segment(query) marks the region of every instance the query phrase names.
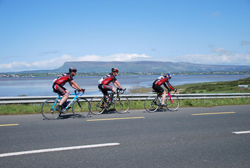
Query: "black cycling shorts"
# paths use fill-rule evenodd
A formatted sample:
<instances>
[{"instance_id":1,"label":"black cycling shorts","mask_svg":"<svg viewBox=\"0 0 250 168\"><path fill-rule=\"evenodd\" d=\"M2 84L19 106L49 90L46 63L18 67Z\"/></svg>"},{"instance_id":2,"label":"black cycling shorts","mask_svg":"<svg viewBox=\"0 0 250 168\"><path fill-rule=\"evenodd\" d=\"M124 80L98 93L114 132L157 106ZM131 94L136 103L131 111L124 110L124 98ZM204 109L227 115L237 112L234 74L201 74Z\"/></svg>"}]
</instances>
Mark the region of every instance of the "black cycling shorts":
<instances>
[{"instance_id":1,"label":"black cycling shorts","mask_svg":"<svg viewBox=\"0 0 250 168\"><path fill-rule=\"evenodd\" d=\"M108 92L106 91L112 91L112 88L114 87L107 85L99 84L98 87L104 95L108 95Z\"/></svg>"},{"instance_id":2,"label":"black cycling shorts","mask_svg":"<svg viewBox=\"0 0 250 168\"><path fill-rule=\"evenodd\" d=\"M164 91L164 90L161 86L154 84L153 84L152 88L158 93L163 93Z\"/></svg>"},{"instance_id":3,"label":"black cycling shorts","mask_svg":"<svg viewBox=\"0 0 250 168\"><path fill-rule=\"evenodd\" d=\"M58 84L53 84L53 87L52 87L54 91L55 92L61 95L65 95L66 94L66 90L68 90L62 86Z\"/></svg>"}]
</instances>

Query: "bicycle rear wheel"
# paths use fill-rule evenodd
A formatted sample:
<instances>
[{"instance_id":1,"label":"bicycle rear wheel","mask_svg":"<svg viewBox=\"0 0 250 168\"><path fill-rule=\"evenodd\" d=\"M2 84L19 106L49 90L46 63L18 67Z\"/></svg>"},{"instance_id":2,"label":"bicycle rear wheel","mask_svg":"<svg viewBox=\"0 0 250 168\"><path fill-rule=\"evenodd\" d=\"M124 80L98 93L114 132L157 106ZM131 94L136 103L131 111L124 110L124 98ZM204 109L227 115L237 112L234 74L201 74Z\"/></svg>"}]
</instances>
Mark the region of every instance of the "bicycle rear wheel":
<instances>
[{"instance_id":1,"label":"bicycle rear wheel","mask_svg":"<svg viewBox=\"0 0 250 168\"><path fill-rule=\"evenodd\" d=\"M87 99L83 98L79 98L75 101L74 102L72 106L72 112L74 116L80 118L84 118L88 116L90 114L91 108L90 102Z\"/></svg>"},{"instance_id":2,"label":"bicycle rear wheel","mask_svg":"<svg viewBox=\"0 0 250 168\"><path fill-rule=\"evenodd\" d=\"M180 101L178 97L172 97L173 102L172 103L169 97L167 97L165 101L166 101L167 107L168 110L171 111L176 111L178 108L180 104Z\"/></svg>"},{"instance_id":3,"label":"bicycle rear wheel","mask_svg":"<svg viewBox=\"0 0 250 168\"><path fill-rule=\"evenodd\" d=\"M91 113L95 115L98 115L103 113L105 109L105 106L103 98L99 97L96 97L92 98L90 102L91 106Z\"/></svg>"},{"instance_id":4,"label":"bicycle rear wheel","mask_svg":"<svg viewBox=\"0 0 250 168\"><path fill-rule=\"evenodd\" d=\"M147 98L146 99L144 103L144 106L146 110L147 111L151 113L153 113L158 109L158 105L160 104L159 98L157 99L156 100L157 96L150 96Z\"/></svg>"},{"instance_id":5,"label":"bicycle rear wheel","mask_svg":"<svg viewBox=\"0 0 250 168\"><path fill-rule=\"evenodd\" d=\"M50 120L54 120L58 118L59 114L60 113L56 110L56 106L57 106L59 102L55 102L58 100L57 99L49 99L47 100L43 103L41 108L41 112L44 118Z\"/></svg>"},{"instance_id":6,"label":"bicycle rear wheel","mask_svg":"<svg viewBox=\"0 0 250 168\"><path fill-rule=\"evenodd\" d=\"M128 98L122 97L116 97L114 105L114 107L116 111L117 112L121 114L123 114L127 112L128 112L128 111L130 107L130 102Z\"/></svg>"}]
</instances>

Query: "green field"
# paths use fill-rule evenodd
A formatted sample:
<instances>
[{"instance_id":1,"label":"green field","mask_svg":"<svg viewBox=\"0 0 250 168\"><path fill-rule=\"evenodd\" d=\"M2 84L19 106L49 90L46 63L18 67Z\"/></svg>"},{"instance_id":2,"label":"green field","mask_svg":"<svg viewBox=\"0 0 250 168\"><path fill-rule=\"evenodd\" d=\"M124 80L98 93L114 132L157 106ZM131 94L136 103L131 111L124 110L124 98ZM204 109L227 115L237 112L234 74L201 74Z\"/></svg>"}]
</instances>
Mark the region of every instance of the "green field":
<instances>
[{"instance_id":1,"label":"green field","mask_svg":"<svg viewBox=\"0 0 250 168\"><path fill-rule=\"evenodd\" d=\"M197 93L250 93L250 83L250 78L247 78L238 80L234 81L218 82L201 83L189 84L174 86L178 91L178 93L182 94ZM130 93L145 93L152 92L152 88L149 88L136 86L130 90ZM249 88L239 88L238 85L248 85L249 87Z\"/></svg>"}]
</instances>

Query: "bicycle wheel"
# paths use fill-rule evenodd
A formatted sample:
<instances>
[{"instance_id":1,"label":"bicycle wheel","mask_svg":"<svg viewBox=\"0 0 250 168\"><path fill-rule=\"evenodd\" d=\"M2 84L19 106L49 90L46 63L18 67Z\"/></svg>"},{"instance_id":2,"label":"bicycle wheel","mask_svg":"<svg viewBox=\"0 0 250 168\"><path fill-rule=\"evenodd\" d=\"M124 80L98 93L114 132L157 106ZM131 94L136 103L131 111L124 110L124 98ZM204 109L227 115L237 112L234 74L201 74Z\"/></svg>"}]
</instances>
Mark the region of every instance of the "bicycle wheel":
<instances>
[{"instance_id":1,"label":"bicycle wheel","mask_svg":"<svg viewBox=\"0 0 250 168\"><path fill-rule=\"evenodd\" d=\"M115 100L114 107L116 111L117 112L121 114L123 114L127 112L128 112L128 111L130 107L130 102L128 98L122 97L116 97Z\"/></svg>"},{"instance_id":2,"label":"bicycle wheel","mask_svg":"<svg viewBox=\"0 0 250 168\"><path fill-rule=\"evenodd\" d=\"M144 103L144 106L146 110L147 111L151 113L155 112L158 108L159 103L160 105L159 97L156 101L156 96L150 96L147 98L146 99Z\"/></svg>"},{"instance_id":3,"label":"bicycle wheel","mask_svg":"<svg viewBox=\"0 0 250 168\"><path fill-rule=\"evenodd\" d=\"M176 111L178 108L180 104L180 101L178 97L172 97L173 102L172 103L169 97L167 97L165 101L166 101L167 107L168 110L172 111Z\"/></svg>"},{"instance_id":4,"label":"bicycle wheel","mask_svg":"<svg viewBox=\"0 0 250 168\"><path fill-rule=\"evenodd\" d=\"M75 117L82 118L86 117L90 114L91 108L90 102L87 99L83 98L79 98L75 101L74 102L72 106L72 112Z\"/></svg>"},{"instance_id":5,"label":"bicycle wheel","mask_svg":"<svg viewBox=\"0 0 250 168\"><path fill-rule=\"evenodd\" d=\"M96 97L92 98L90 102L91 106L91 113L95 115L98 115L103 113L105 109L104 101L103 98L99 97Z\"/></svg>"},{"instance_id":6,"label":"bicycle wheel","mask_svg":"<svg viewBox=\"0 0 250 168\"><path fill-rule=\"evenodd\" d=\"M43 103L41 108L41 112L44 118L50 120L54 120L58 118L59 114L59 112L55 109L59 102L56 102L57 99L49 99L47 100Z\"/></svg>"}]
</instances>

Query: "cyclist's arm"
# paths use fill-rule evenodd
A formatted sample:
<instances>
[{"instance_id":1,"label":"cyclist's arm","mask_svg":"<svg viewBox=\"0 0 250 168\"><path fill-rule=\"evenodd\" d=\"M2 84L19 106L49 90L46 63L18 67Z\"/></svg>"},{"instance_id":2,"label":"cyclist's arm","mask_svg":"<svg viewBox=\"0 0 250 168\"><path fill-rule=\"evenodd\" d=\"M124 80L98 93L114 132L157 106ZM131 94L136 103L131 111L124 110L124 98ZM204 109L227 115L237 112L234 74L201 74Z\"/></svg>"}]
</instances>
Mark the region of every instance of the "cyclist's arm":
<instances>
[{"instance_id":1,"label":"cyclist's arm","mask_svg":"<svg viewBox=\"0 0 250 168\"><path fill-rule=\"evenodd\" d=\"M168 86L171 90L175 90L175 88L168 82L167 81ZM165 82L164 84L166 85Z\"/></svg>"},{"instance_id":2,"label":"cyclist's arm","mask_svg":"<svg viewBox=\"0 0 250 168\"><path fill-rule=\"evenodd\" d=\"M77 83L73 80L68 83L72 86L70 87L73 87L74 89L78 89L81 90L81 89Z\"/></svg>"},{"instance_id":3,"label":"cyclist's arm","mask_svg":"<svg viewBox=\"0 0 250 168\"><path fill-rule=\"evenodd\" d=\"M163 83L163 84L165 88L169 89L169 87L165 84L167 83Z\"/></svg>"},{"instance_id":4,"label":"cyclist's arm","mask_svg":"<svg viewBox=\"0 0 250 168\"><path fill-rule=\"evenodd\" d=\"M119 82L116 80L117 81L113 82L114 86L117 88L123 89L122 88Z\"/></svg>"}]
</instances>

